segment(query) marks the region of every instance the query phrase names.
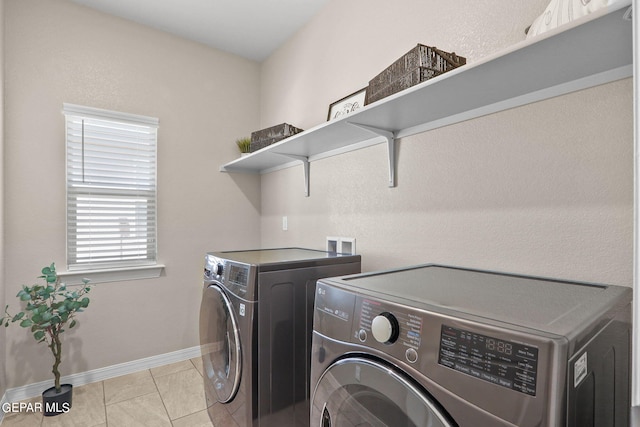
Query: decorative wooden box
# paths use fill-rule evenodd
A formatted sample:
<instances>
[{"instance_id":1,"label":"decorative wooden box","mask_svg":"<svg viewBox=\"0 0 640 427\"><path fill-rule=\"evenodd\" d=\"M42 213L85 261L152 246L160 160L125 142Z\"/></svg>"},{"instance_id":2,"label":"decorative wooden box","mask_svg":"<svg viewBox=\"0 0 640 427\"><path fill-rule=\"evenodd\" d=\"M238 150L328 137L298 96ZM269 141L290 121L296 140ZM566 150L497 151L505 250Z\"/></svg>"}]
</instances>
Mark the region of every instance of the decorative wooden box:
<instances>
[{"instance_id":1,"label":"decorative wooden box","mask_svg":"<svg viewBox=\"0 0 640 427\"><path fill-rule=\"evenodd\" d=\"M250 152L253 152L303 131L303 130L286 123L284 123L264 129L252 132L251 135L251 139Z\"/></svg>"},{"instance_id":2,"label":"decorative wooden box","mask_svg":"<svg viewBox=\"0 0 640 427\"><path fill-rule=\"evenodd\" d=\"M366 92L365 105L369 104L451 70L467 63L466 58L432 47L419 44L370 81Z\"/></svg>"}]
</instances>

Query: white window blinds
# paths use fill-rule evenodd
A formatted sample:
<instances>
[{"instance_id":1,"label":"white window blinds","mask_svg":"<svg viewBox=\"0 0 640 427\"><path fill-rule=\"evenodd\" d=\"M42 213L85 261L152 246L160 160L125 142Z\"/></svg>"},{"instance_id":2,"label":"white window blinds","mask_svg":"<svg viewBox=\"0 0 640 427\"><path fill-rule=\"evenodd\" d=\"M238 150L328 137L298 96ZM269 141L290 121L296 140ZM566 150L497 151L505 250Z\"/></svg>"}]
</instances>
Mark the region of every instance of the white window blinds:
<instances>
[{"instance_id":1,"label":"white window blinds","mask_svg":"<svg viewBox=\"0 0 640 427\"><path fill-rule=\"evenodd\" d=\"M156 154L158 119L68 104L64 104L63 111L66 121L67 223L67 260L69 269L103 269L156 264L156 237L157 229L156 196Z\"/></svg>"}]
</instances>

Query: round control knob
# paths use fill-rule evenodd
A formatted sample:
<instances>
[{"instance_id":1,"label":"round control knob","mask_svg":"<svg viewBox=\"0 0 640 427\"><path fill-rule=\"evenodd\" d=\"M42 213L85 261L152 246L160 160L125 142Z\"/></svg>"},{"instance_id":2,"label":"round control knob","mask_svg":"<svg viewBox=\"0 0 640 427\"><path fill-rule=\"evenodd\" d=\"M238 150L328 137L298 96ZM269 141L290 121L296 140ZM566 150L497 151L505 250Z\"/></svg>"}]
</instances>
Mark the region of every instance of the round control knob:
<instances>
[{"instance_id":1,"label":"round control knob","mask_svg":"<svg viewBox=\"0 0 640 427\"><path fill-rule=\"evenodd\" d=\"M399 335L399 327L398 322L394 315L388 312L384 312L374 318L371 325L371 330L374 337L380 343L390 344L396 341Z\"/></svg>"},{"instance_id":2,"label":"round control knob","mask_svg":"<svg viewBox=\"0 0 640 427\"><path fill-rule=\"evenodd\" d=\"M410 348L406 350L405 354L406 360L410 363L415 363L418 359L418 355L417 351L413 348Z\"/></svg>"}]
</instances>

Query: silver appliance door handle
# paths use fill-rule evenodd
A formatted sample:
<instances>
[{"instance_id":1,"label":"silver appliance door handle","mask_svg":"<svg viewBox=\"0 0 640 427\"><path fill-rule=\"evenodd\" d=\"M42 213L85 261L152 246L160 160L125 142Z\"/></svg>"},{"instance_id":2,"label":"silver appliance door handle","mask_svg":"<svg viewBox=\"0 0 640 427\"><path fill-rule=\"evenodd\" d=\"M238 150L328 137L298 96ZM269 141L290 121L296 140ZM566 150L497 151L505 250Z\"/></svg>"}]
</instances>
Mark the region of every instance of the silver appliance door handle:
<instances>
[{"instance_id":1,"label":"silver appliance door handle","mask_svg":"<svg viewBox=\"0 0 640 427\"><path fill-rule=\"evenodd\" d=\"M230 366L234 363L233 356L233 351L232 349L233 343L230 336L229 332L227 331L226 335L227 345L228 361L227 374L227 378L229 375L231 370Z\"/></svg>"},{"instance_id":2,"label":"silver appliance door handle","mask_svg":"<svg viewBox=\"0 0 640 427\"><path fill-rule=\"evenodd\" d=\"M331 417L329 411L328 412L326 401L323 407L323 409L321 423L321 427L331 427Z\"/></svg>"}]
</instances>

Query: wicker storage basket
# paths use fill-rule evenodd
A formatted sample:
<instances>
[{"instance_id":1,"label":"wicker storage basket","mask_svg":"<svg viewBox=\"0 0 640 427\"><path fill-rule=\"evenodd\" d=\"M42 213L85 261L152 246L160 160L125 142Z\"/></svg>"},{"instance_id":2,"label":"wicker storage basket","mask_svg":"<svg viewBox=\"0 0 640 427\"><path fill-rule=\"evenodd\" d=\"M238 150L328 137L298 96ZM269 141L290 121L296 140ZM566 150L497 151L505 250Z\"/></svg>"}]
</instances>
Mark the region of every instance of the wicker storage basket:
<instances>
[{"instance_id":1,"label":"wicker storage basket","mask_svg":"<svg viewBox=\"0 0 640 427\"><path fill-rule=\"evenodd\" d=\"M419 44L400 58L370 81L366 92L365 105L369 104L453 69L466 64L466 58L425 45Z\"/></svg>"},{"instance_id":2,"label":"wicker storage basket","mask_svg":"<svg viewBox=\"0 0 640 427\"><path fill-rule=\"evenodd\" d=\"M283 123L278 125L257 131L251 133L251 137L250 152L253 152L279 141L303 131L303 130L295 127L286 123Z\"/></svg>"}]
</instances>

